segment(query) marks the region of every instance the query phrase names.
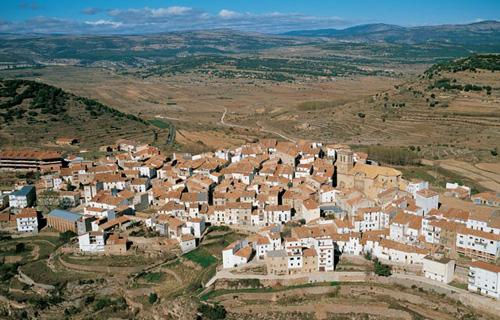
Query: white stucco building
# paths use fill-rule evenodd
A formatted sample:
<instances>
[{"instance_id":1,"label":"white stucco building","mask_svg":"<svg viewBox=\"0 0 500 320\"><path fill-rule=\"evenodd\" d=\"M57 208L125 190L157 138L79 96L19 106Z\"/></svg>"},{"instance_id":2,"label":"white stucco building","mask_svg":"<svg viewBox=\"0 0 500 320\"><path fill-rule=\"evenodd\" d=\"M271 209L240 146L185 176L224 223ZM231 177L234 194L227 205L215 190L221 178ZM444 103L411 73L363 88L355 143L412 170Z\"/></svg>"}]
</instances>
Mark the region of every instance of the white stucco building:
<instances>
[{"instance_id":1,"label":"white stucco building","mask_svg":"<svg viewBox=\"0 0 500 320\"><path fill-rule=\"evenodd\" d=\"M470 262L468 277L468 290L474 292L488 296L496 299L500 299L500 266L495 265L480 261L476 261L471 263Z\"/></svg>"},{"instance_id":2,"label":"white stucco building","mask_svg":"<svg viewBox=\"0 0 500 320\"><path fill-rule=\"evenodd\" d=\"M416 206L417 206L423 209L423 214L425 215L433 209L438 209L439 205L439 197L438 193L435 192L428 189L424 189L417 192L416 191L415 198Z\"/></svg>"},{"instance_id":3,"label":"white stucco building","mask_svg":"<svg viewBox=\"0 0 500 320\"><path fill-rule=\"evenodd\" d=\"M33 233L37 234L38 232L38 215L35 209L33 208L29 208L31 209L23 209L20 214L19 213L16 217L17 225L17 229L19 233Z\"/></svg>"},{"instance_id":4,"label":"white stucco building","mask_svg":"<svg viewBox=\"0 0 500 320\"><path fill-rule=\"evenodd\" d=\"M79 247L82 252L93 253L105 253L105 233L100 231L93 231L81 235L78 237L79 243Z\"/></svg>"},{"instance_id":5,"label":"white stucco building","mask_svg":"<svg viewBox=\"0 0 500 320\"><path fill-rule=\"evenodd\" d=\"M428 255L423 258L423 269L425 277L436 281L448 284L453 280L454 274L455 265L455 261L444 257L444 255L436 253L434 256Z\"/></svg>"},{"instance_id":6,"label":"white stucco building","mask_svg":"<svg viewBox=\"0 0 500 320\"><path fill-rule=\"evenodd\" d=\"M34 186L23 186L21 189L14 191L9 194L9 201L10 207L18 209L31 207L35 205L36 197L36 191Z\"/></svg>"},{"instance_id":7,"label":"white stucco building","mask_svg":"<svg viewBox=\"0 0 500 320\"><path fill-rule=\"evenodd\" d=\"M252 247L248 245L248 241L246 238L245 240L237 241L231 244L222 251L223 261L223 268L232 268L242 264L246 264L249 261L253 251Z\"/></svg>"}]
</instances>

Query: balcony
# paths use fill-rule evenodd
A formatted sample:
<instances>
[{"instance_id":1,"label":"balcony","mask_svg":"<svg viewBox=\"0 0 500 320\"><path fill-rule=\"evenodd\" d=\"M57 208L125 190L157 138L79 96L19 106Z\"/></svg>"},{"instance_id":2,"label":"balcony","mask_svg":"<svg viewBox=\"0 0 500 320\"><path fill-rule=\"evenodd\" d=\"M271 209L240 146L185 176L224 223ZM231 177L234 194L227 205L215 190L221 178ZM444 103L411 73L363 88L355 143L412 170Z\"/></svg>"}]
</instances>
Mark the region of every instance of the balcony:
<instances>
[{"instance_id":1,"label":"balcony","mask_svg":"<svg viewBox=\"0 0 500 320\"><path fill-rule=\"evenodd\" d=\"M483 246L481 247L486 247L487 245L488 244L484 242L474 241L474 245Z\"/></svg>"}]
</instances>

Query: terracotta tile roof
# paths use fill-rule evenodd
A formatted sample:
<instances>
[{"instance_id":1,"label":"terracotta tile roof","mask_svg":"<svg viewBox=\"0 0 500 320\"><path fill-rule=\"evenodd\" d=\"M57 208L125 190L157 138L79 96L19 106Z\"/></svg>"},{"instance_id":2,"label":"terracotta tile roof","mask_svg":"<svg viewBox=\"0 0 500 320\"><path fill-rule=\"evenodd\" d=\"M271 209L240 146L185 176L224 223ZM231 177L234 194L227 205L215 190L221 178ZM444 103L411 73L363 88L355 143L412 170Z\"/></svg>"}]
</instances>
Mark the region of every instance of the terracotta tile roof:
<instances>
[{"instance_id":1,"label":"terracotta tile roof","mask_svg":"<svg viewBox=\"0 0 500 320\"><path fill-rule=\"evenodd\" d=\"M34 218L38 216L37 212L35 208L25 208L21 210L21 211L17 216L16 214L16 218Z\"/></svg>"},{"instance_id":2,"label":"terracotta tile roof","mask_svg":"<svg viewBox=\"0 0 500 320\"><path fill-rule=\"evenodd\" d=\"M316 202L311 199L309 199L302 202L303 206L308 210L314 210L319 208L319 206Z\"/></svg>"},{"instance_id":3,"label":"terracotta tile roof","mask_svg":"<svg viewBox=\"0 0 500 320\"><path fill-rule=\"evenodd\" d=\"M306 249L303 251L303 255L304 257L311 256L318 256L318 254L316 250L314 249Z\"/></svg>"},{"instance_id":4,"label":"terracotta tile roof","mask_svg":"<svg viewBox=\"0 0 500 320\"><path fill-rule=\"evenodd\" d=\"M234 255L236 255L243 258L249 259L253 251L252 247L247 245L247 246L244 247L238 250Z\"/></svg>"},{"instance_id":5,"label":"terracotta tile roof","mask_svg":"<svg viewBox=\"0 0 500 320\"><path fill-rule=\"evenodd\" d=\"M384 234L384 230L371 230L373 231L368 231L364 232L360 241L360 244L365 245L366 245L368 241L377 242L381 240L383 238Z\"/></svg>"},{"instance_id":6,"label":"terracotta tile roof","mask_svg":"<svg viewBox=\"0 0 500 320\"><path fill-rule=\"evenodd\" d=\"M417 191L417 195L418 194L422 196L427 198L437 196L438 194L438 193L428 189L424 189Z\"/></svg>"},{"instance_id":7,"label":"terracotta tile roof","mask_svg":"<svg viewBox=\"0 0 500 320\"><path fill-rule=\"evenodd\" d=\"M399 251L410 253L425 254L429 254L428 250L418 248L391 240L387 239L381 239L379 245L381 247L383 247Z\"/></svg>"},{"instance_id":8,"label":"terracotta tile roof","mask_svg":"<svg viewBox=\"0 0 500 320\"><path fill-rule=\"evenodd\" d=\"M99 227L101 230L105 230L110 228L116 225L127 222L130 220L129 218L125 216L122 216L118 218L107 222L99 226Z\"/></svg>"},{"instance_id":9,"label":"terracotta tile roof","mask_svg":"<svg viewBox=\"0 0 500 320\"><path fill-rule=\"evenodd\" d=\"M478 230L474 229L467 228L466 226L462 225L457 232L458 233L465 235L469 235L490 240L496 241L500 241L500 234L495 234Z\"/></svg>"},{"instance_id":10,"label":"terracotta tile roof","mask_svg":"<svg viewBox=\"0 0 500 320\"><path fill-rule=\"evenodd\" d=\"M197 239L192 235L183 235L182 234L181 239L182 242L194 240Z\"/></svg>"},{"instance_id":11,"label":"terracotta tile roof","mask_svg":"<svg viewBox=\"0 0 500 320\"><path fill-rule=\"evenodd\" d=\"M373 179L380 175L385 176L401 176L402 174L400 171L392 168L379 166L369 165L360 163L356 163L356 165L349 171L349 175L352 175L356 173L364 173L366 176L366 178Z\"/></svg>"},{"instance_id":12,"label":"terracotta tile roof","mask_svg":"<svg viewBox=\"0 0 500 320\"><path fill-rule=\"evenodd\" d=\"M470 214L469 219L472 220L480 221L484 222L488 222L492 216L496 213L497 217L499 212L495 209L491 208L477 208Z\"/></svg>"},{"instance_id":13,"label":"terracotta tile roof","mask_svg":"<svg viewBox=\"0 0 500 320\"><path fill-rule=\"evenodd\" d=\"M482 269L495 273L500 273L500 266L495 265L481 261L473 261L475 262L471 262L470 265L471 267L475 267L481 269Z\"/></svg>"},{"instance_id":14,"label":"terracotta tile roof","mask_svg":"<svg viewBox=\"0 0 500 320\"><path fill-rule=\"evenodd\" d=\"M28 160L33 159L44 160L57 159L61 159L62 155L58 152L54 151L43 151L23 150L17 151L6 151L0 152L0 158L7 159L24 159Z\"/></svg>"},{"instance_id":15,"label":"terracotta tile roof","mask_svg":"<svg viewBox=\"0 0 500 320\"><path fill-rule=\"evenodd\" d=\"M258 239L256 243L258 245L266 245L270 244L270 240L266 237L262 237L258 238Z\"/></svg>"},{"instance_id":16,"label":"terracotta tile roof","mask_svg":"<svg viewBox=\"0 0 500 320\"><path fill-rule=\"evenodd\" d=\"M500 201L500 197L499 193L495 192L491 191L493 192L487 192L479 193L475 195L471 196L471 199L479 198L488 201Z\"/></svg>"}]
</instances>

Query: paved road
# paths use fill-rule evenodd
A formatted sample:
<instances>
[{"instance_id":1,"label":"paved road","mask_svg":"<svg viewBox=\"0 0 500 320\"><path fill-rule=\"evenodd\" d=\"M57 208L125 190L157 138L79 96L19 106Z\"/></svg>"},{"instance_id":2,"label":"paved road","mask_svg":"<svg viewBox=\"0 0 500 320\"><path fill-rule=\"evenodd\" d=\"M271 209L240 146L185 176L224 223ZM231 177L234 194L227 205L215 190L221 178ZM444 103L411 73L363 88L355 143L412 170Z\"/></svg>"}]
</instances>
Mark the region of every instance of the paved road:
<instances>
[{"instance_id":1,"label":"paved road","mask_svg":"<svg viewBox=\"0 0 500 320\"><path fill-rule=\"evenodd\" d=\"M169 136L167 140L166 145L168 145L172 143L173 143L175 136L175 132L176 128L174 124L173 123L169 123L170 125L170 131Z\"/></svg>"}]
</instances>

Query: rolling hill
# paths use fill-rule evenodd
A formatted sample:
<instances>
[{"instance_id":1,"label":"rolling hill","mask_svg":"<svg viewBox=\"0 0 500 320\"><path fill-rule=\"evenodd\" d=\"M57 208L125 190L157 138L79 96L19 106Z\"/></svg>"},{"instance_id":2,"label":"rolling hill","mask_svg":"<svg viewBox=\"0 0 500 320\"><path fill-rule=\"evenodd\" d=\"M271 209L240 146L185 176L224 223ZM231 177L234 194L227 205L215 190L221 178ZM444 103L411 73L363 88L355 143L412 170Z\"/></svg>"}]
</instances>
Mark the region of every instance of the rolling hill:
<instances>
[{"instance_id":1,"label":"rolling hill","mask_svg":"<svg viewBox=\"0 0 500 320\"><path fill-rule=\"evenodd\" d=\"M205 54L230 54L254 51L289 46L301 45L319 42L313 39L286 36L244 32L221 29L219 30L207 30L161 33L148 35L6 35L0 35L0 62L11 64L41 65L54 64L82 65L93 67L127 68L138 67L168 61L177 57Z\"/></svg>"},{"instance_id":2,"label":"rolling hill","mask_svg":"<svg viewBox=\"0 0 500 320\"><path fill-rule=\"evenodd\" d=\"M80 140L80 146L88 148L95 148L105 144L113 143L118 138L134 139L138 141L152 142L155 135L149 123L144 120L133 115L124 113L93 100L76 96L66 92L61 89L38 82L25 80L0 80L0 147L35 147L52 146L56 138L69 137Z\"/></svg>"},{"instance_id":3,"label":"rolling hill","mask_svg":"<svg viewBox=\"0 0 500 320\"><path fill-rule=\"evenodd\" d=\"M409 45L436 44L437 49L431 56L442 57L438 49L446 44L452 52L468 51L467 55L484 52L498 52L500 48L500 23L493 20L465 25L449 25L406 28L401 26L382 24L374 24L362 25L340 30L334 29L294 31L281 35L277 35L237 31L225 29L188 31L141 35L26 35L0 34L0 69L7 68L41 67L49 65L69 65L89 67L102 67L119 70L169 63L179 58L204 55L218 56L239 55L267 56L272 50L276 53L308 51L321 55L321 48L327 46L336 47L347 44L383 44ZM352 53L346 50L347 56Z\"/></svg>"},{"instance_id":4,"label":"rolling hill","mask_svg":"<svg viewBox=\"0 0 500 320\"><path fill-rule=\"evenodd\" d=\"M500 41L500 22L496 21L484 21L465 25L445 25L433 26L403 27L395 25L379 24L368 24L339 30L339 29L304 30L287 32L283 35L303 37L325 37L335 41L365 43L378 42L382 42L412 44L419 44L429 42L441 42L461 44L498 44Z\"/></svg>"}]
</instances>

